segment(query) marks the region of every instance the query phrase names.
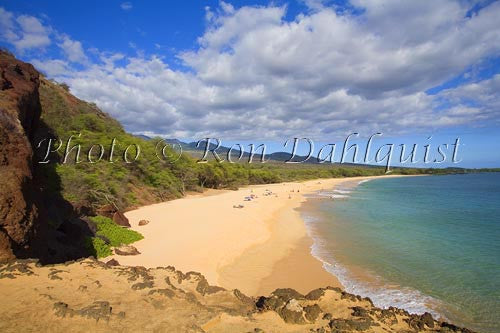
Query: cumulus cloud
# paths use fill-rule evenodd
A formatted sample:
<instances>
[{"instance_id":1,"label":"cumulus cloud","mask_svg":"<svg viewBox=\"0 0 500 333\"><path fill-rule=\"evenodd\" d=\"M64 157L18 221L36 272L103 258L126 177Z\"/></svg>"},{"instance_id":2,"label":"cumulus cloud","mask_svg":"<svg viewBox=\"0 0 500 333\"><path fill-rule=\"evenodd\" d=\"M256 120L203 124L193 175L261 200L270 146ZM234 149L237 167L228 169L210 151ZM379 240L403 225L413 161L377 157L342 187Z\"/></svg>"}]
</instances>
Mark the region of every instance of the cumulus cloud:
<instances>
[{"instance_id":1,"label":"cumulus cloud","mask_svg":"<svg viewBox=\"0 0 500 333\"><path fill-rule=\"evenodd\" d=\"M61 35L61 42L57 44L63 51L69 61L77 63L87 63L88 59L84 51L80 42L72 40L69 36L65 35Z\"/></svg>"},{"instance_id":2,"label":"cumulus cloud","mask_svg":"<svg viewBox=\"0 0 500 333\"><path fill-rule=\"evenodd\" d=\"M335 89L346 88L350 93L370 98L380 97L384 93L411 93L427 89L449 79L483 57L500 52L499 28L495 18L500 6L496 5L475 17L465 20L466 9L458 10L455 3L443 2L442 7L429 3L415 7L411 12L412 19L398 15L405 10L386 5L382 7L393 16L382 16L381 10L367 8L366 17L358 18L338 15L333 9L326 9L310 15L303 16L292 22L282 21L286 8L243 8L232 14L218 16L216 28L209 29L200 39L200 50L182 55L186 63L197 70L201 78L214 84L235 82L252 84L268 77L281 80L285 78L293 84L317 94L324 94ZM439 15L429 16L431 10L437 11ZM391 27L384 27L382 22L390 22Z\"/></svg>"},{"instance_id":3,"label":"cumulus cloud","mask_svg":"<svg viewBox=\"0 0 500 333\"><path fill-rule=\"evenodd\" d=\"M35 59L30 62L39 70L40 70L50 77L63 77L67 75L72 72L72 68L68 62L58 59L47 60L43 61Z\"/></svg>"},{"instance_id":4,"label":"cumulus cloud","mask_svg":"<svg viewBox=\"0 0 500 333\"><path fill-rule=\"evenodd\" d=\"M50 36L51 32L51 29L43 25L41 21L36 17L25 15L21 15L15 18L13 14L0 7L0 27L2 28L1 39L14 45L17 50L21 52L28 49L41 48L48 46L51 42Z\"/></svg>"},{"instance_id":5,"label":"cumulus cloud","mask_svg":"<svg viewBox=\"0 0 500 333\"><path fill-rule=\"evenodd\" d=\"M328 1L324 0L301 0L302 4L303 3L309 8L313 10L321 10L325 8L324 2L325 3Z\"/></svg>"},{"instance_id":6,"label":"cumulus cloud","mask_svg":"<svg viewBox=\"0 0 500 333\"><path fill-rule=\"evenodd\" d=\"M46 28L36 17L23 15L17 18L17 22L21 28L21 34L19 39L13 42L16 48L20 50L36 48L42 48L49 45L51 41L49 37L50 29Z\"/></svg>"},{"instance_id":7,"label":"cumulus cloud","mask_svg":"<svg viewBox=\"0 0 500 333\"><path fill-rule=\"evenodd\" d=\"M122 10L128 11L132 9L133 7L132 3L130 2L122 2L120 6Z\"/></svg>"},{"instance_id":8,"label":"cumulus cloud","mask_svg":"<svg viewBox=\"0 0 500 333\"><path fill-rule=\"evenodd\" d=\"M497 19L500 15L500 3L494 3L469 16L465 2L446 1L434 2L413 2L352 0L351 6L358 8L361 15L338 11L323 0L310 2L310 6L317 5L315 9L300 15L291 21L285 20L287 6L234 7L224 2L216 9L206 8L207 29L198 40L199 47L195 50L177 53L187 70L173 70L162 56L144 56L126 57L121 54L100 54L100 61L70 72L64 79L79 97L92 101L121 121L129 131L154 133L172 137L193 138L216 136L228 139L280 139L297 136L321 139L342 136L351 131L357 131L368 135L376 131L393 134L453 126L472 126L495 122L500 118L498 76L474 83L470 82L432 95L425 91L440 85L488 59L500 56L500 27ZM46 66L56 73L66 63L48 62Z\"/></svg>"},{"instance_id":9,"label":"cumulus cloud","mask_svg":"<svg viewBox=\"0 0 500 333\"><path fill-rule=\"evenodd\" d=\"M499 94L500 90L500 74L496 74L492 78L473 83L465 84L456 88L445 90L439 95L450 104L460 106L460 108L456 110L451 110L450 113L454 113L470 120L483 120L495 123L500 123L500 98Z\"/></svg>"},{"instance_id":10,"label":"cumulus cloud","mask_svg":"<svg viewBox=\"0 0 500 333\"><path fill-rule=\"evenodd\" d=\"M49 73L57 73L61 72L63 68L70 69L66 61L75 63L88 64L89 60L84 50L80 41L73 40L68 34L60 33L49 25L45 24L37 17L26 15L21 15L17 16L1 7L0 8L0 41L6 42L12 45L19 53L23 54L27 51L40 50L44 50L56 41L56 45L62 52L65 56L65 59L55 59L44 61L40 59L34 59L34 62L40 65L40 68L46 68Z\"/></svg>"},{"instance_id":11,"label":"cumulus cloud","mask_svg":"<svg viewBox=\"0 0 500 333\"><path fill-rule=\"evenodd\" d=\"M14 32L15 28L14 22L14 18L13 14L0 7L0 35L2 39L2 40L9 41L13 41L18 39L18 35Z\"/></svg>"}]
</instances>

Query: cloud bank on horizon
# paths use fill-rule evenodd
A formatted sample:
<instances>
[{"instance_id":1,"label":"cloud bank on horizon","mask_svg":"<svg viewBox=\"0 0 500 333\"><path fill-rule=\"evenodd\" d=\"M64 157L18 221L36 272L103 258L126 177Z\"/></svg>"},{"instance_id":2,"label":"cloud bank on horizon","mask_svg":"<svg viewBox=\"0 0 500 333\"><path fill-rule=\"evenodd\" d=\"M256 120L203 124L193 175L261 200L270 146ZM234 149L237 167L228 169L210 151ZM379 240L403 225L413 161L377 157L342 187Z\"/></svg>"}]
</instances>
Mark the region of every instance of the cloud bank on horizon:
<instances>
[{"instance_id":1,"label":"cloud bank on horizon","mask_svg":"<svg viewBox=\"0 0 500 333\"><path fill-rule=\"evenodd\" d=\"M348 6L341 7L316 0L307 0L308 9L292 19L287 19L287 5L245 6L237 8L223 1L215 8L205 7L206 28L194 49L177 51L175 56L182 66L171 66L157 44L155 53L138 52L132 56L119 52L102 51L74 39L39 17L16 14L0 7L0 39L14 51L56 80L68 83L75 96L91 101L122 122L127 130L131 132L182 138L221 137L234 140L259 139L267 140L306 136L315 139L338 137L354 131L370 134L376 132L399 134L445 128L498 126L500 118L500 73L497 66L500 56L500 2L438 1L397 1L351 0ZM123 2L120 9L129 13L135 11L131 2ZM59 56L42 51L49 47L59 48Z\"/></svg>"}]
</instances>

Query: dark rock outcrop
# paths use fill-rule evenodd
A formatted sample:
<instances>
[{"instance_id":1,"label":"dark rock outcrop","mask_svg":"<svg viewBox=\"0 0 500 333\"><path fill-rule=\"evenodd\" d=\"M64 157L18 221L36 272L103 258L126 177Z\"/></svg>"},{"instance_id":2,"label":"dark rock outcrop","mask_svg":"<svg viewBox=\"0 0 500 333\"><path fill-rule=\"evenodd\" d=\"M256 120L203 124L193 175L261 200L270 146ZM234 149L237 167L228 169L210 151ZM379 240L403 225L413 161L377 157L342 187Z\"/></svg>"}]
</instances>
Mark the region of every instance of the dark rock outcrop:
<instances>
[{"instance_id":1,"label":"dark rock outcrop","mask_svg":"<svg viewBox=\"0 0 500 333\"><path fill-rule=\"evenodd\" d=\"M408 323L408 325L414 329L424 329L426 326L430 328L434 328L434 320L431 314L427 312L426 311L423 315L419 315L413 314L409 316L410 317L404 320Z\"/></svg>"},{"instance_id":2,"label":"dark rock outcrop","mask_svg":"<svg viewBox=\"0 0 500 333\"><path fill-rule=\"evenodd\" d=\"M109 320L112 314L112 308L108 301L97 301L92 304L88 306L81 309L73 309L67 304L62 302L58 302L54 303L53 308L55 315L63 318L68 317L79 316L90 319L95 319L96 323L100 320L110 321Z\"/></svg>"},{"instance_id":3,"label":"dark rock outcrop","mask_svg":"<svg viewBox=\"0 0 500 333\"><path fill-rule=\"evenodd\" d=\"M111 266L120 266L119 262L115 259L112 259L108 261L107 260L106 265Z\"/></svg>"},{"instance_id":4,"label":"dark rock outcrop","mask_svg":"<svg viewBox=\"0 0 500 333\"><path fill-rule=\"evenodd\" d=\"M41 108L38 90L39 84L39 74L32 65L21 62L5 51L0 51L0 180L1 184L0 199L0 259L10 259L17 257L44 256L43 240L46 229L45 214L41 204L41 197L34 178L33 151L33 137L39 123Z\"/></svg>"},{"instance_id":5,"label":"dark rock outcrop","mask_svg":"<svg viewBox=\"0 0 500 333\"><path fill-rule=\"evenodd\" d=\"M114 249L114 250L117 255L127 256L132 255L137 255L141 253L133 246L129 245L123 245L121 246Z\"/></svg>"},{"instance_id":6,"label":"dark rock outcrop","mask_svg":"<svg viewBox=\"0 0 500 333\"><path fill-rule=\"evenodd\" d=\"M150 221L148 220L140 220L138 223L139 226L143 226L149 224Z\"/></svg>"},{"instance_id":7,"label":"dark rock outcrop","mask_svg":"<svg viewBox=\"0 0 500 333\"><path fill-rule=\"evenodd\" d=\"M308 321L311 322L315 322L322 312L321 308L316 304L312 304L314 305L311 305L304 307L305 316Z\"/></svg>"},{"instance_id":8,"label":"dark rock outcrop","mask_svg":"<svg viewBox=\"0 0 500 333\"><path fill-rule=\"evenodd\" d=\"M127 217L122 213L118 211L116 211L113 215L113 221L118 225L125 227L131 227L131 226Z\"/></svg>"},{"instance_id":9,"label":"dark rock outcrop","mask_svg":"<svg viewBox=\"0 0 500 333\"><path fill-rule=\"evenodd\" d=\"M108 204L97 209L97 214L110 218L113 218L113 214L118 210L113 206L114 205Z\"/></svg>"},{"instance_id":10,"label":"dark rock outcrop","mask_svg":"<svg viewBox=\"0 0 500 333\"><path fill-rule=\"evenodd\" d=\"M367 320L362 320L342 319L334 319L330 321L329 326L332 330L332 332L344 332L365 331L371 328L371 322Z\"/></svg>"},{"instance_id":11,"label":"dark rock outcrop","mask_svg":"<svg viewBox=\"0 0 500 333\"><path fill-rule=\"evenodd\" d=\"M131 226L128 219L122 212L117 209L116 205L108 204L101 207L97 210L97 214L100 215L110 218L118 225L125 227L129 227Z\"/></svg>"},{"instance_id":12,"label":"dark rock outcrop","mask_svg":"<svg viewBox=\"0 0 500 333\"><path fill-rule=\"evenodd\" d=\"M299 300L305 300L305 297L301 294L293 289L287 288L282 289L277 289L268 297L261 296L257 301L256 304L257 309L261 311L266 311L271 310L277 312L286 323L297 324L304 324L308 322L314 322L319 317L322 312L321 308L317 304L304 306L300 304Z\"/></svg>"}]
</instances>

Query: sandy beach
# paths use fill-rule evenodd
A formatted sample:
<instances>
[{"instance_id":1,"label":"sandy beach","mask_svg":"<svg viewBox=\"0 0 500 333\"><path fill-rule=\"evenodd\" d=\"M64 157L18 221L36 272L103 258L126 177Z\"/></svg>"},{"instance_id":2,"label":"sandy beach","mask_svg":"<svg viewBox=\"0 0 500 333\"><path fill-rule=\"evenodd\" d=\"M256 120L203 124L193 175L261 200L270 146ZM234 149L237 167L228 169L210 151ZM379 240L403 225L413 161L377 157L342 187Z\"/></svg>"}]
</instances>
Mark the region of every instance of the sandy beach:
<instances>
[{"instance_id":1,"label":"sandy beach","mask_svg":"<svg viewBox=\"0 0 500 333\"><path fill-rule=\"evenodd\" d=\"M373 177L357 177L314 180L310 181L249 186L235 191L221 191L211 190L201 194L189 195L185 198L143 207L126 213L134 230L138 231L144 235L144 239L133 244L141 254L134 256L114 256L123 265L131 265L144 266L149 268L172 265L177 269L184 271L196 271L202 273L210 283L230 289L237 288L248 295L265 295L277 288L291 287L303 293L315 288L329 286L341 286L337 279L323 269L322 263L310 254L312 239L308 237L306 227L297 209L306 200L305 195L310 194L322 189L329 190L347 181L359 181ZM139 227L138 222L143 219L151 222L147 225ZM256 196L250 201L245 201L245 197ZM235 205L243 205L243 208L234 208Z\"/></svg>"}]
</instances>

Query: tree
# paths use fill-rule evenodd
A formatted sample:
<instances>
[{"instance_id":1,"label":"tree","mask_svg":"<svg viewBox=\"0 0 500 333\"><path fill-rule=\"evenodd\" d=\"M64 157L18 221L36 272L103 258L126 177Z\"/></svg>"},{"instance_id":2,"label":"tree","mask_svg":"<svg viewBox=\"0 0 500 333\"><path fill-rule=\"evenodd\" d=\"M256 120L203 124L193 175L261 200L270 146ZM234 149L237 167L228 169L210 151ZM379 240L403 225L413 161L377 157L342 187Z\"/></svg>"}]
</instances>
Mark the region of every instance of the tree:
<instances>
[{"instance_id":1,"label":"tree","mask_svg":"<svg viewBox=\"0 0 500 333\"><path fill-rule=\"evenodd\" d=\"M63 82L64 83L60 83L59 86L63 88L65 91L69 92L70 90L70 89L69 85Z\"/></svg>"}]
</instances>

